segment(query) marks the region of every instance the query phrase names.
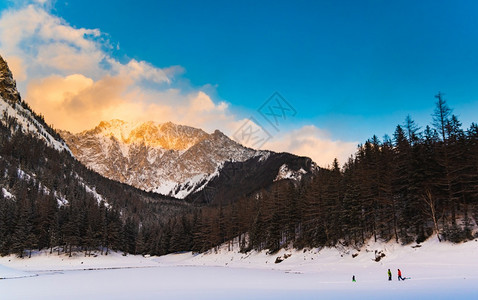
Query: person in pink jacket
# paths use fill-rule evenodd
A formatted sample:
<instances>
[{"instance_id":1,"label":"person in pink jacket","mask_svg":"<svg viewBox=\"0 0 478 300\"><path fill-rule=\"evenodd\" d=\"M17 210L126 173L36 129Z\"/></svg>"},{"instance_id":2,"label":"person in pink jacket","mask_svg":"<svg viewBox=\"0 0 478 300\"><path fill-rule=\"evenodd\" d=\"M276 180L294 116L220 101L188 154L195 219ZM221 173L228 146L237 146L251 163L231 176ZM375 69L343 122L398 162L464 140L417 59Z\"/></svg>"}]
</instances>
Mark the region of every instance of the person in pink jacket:
<instances>
[{"instance_id":1,"label":"person in pink jacket","mask_svg":"<svg viewBox=\"0 0 478 300\"><path fill-rule=\"evenodd\" d=\"M405 278L402 278L402 274L400 269L398 269L398 281L403 280L405 280Z\"/></svg>"}]
</instances>

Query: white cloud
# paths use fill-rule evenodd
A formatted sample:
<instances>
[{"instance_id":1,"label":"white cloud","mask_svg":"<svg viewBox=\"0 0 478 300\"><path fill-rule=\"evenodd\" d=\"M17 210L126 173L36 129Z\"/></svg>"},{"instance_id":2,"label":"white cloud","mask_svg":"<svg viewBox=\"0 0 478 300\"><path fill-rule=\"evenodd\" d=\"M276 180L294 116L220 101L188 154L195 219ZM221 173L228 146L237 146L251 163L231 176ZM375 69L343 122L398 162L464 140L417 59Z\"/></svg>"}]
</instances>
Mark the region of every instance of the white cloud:
<instances>
[{"instance_id":1,"label":"white cloud","mask_svg":"<svg viewBox=\"0 0 478 300\"><path fill-rule=\"evenodd\" d=\"M133 59L126 65L126 68L124 68L120 65L117 65L124 76L131 76L133 79L138 80L143 79L150 80L157 83L166 82L171 82L166 73L166 72L158 68L156 68L150 64L146 62L142 61L139 62Z\"/></svg>"},{"instance_id":2,"label":"white cloud","mask_svg":"<svg viewBox=\"0 0 478 300\"><path fill-rule=\"evenodd\" d=\"M26 66L25 73L29 75L21 80L26 82L29 78L47 76L52 74L68 75L75 71L101 76L105 74L98 63L105 55L101 48L101 44L97 43L95 39L101 35L100 31L96 29L77 29L70 26L63 20L48 13L41 7L34 5L29 5L21 9L4 11L0 19L0 51L4 57L14 56L22 59L22 65Z\"/></svg>"},{"instance_id":3,"label":"white cloud","mask_svg":"<svg viewBox=\"0 0 478 300\"><path fill-rule=\"evenodd\" d=\"M358 143L356 142L348 142L337 140L333 140L326 131L320 129L312 125L308 125L286 133L281 136L275 137L263 147L271 150L288 152L303 156L307 156L313 159L319 166L326 167L332 165L334 158L338 159L340 164L345 163L352 154L355 153Z\"/></svg>"}]
</instances>

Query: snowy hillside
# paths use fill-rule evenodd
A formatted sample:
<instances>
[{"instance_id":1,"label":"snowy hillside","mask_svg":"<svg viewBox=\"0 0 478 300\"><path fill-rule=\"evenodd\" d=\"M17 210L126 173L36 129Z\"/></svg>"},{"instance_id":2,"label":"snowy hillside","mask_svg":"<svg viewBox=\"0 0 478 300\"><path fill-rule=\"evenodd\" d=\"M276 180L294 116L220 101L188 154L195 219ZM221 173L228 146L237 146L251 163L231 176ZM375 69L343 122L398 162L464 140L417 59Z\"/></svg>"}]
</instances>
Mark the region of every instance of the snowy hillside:
<instances>
[{"instance_id":1,"label":"snowy hillside","mask_svg":"<svg viewBox=\"0 0 478 300\"><path fill-rule=\"evenodd\" d=\"M41 124L41 123L29 108L21 102L19 93L16 88L16 84L12 76L12 74L3 58L0 55L0 111L1 121L4 125L8 125L10 119L14 119L20 126L20 128L11 128L11 130L20 130L25 133L41 139L46 142L47 145L57 150L71 153L67 145L61 138L53 136L45 126Z\"/></svg>"}]
</instances>

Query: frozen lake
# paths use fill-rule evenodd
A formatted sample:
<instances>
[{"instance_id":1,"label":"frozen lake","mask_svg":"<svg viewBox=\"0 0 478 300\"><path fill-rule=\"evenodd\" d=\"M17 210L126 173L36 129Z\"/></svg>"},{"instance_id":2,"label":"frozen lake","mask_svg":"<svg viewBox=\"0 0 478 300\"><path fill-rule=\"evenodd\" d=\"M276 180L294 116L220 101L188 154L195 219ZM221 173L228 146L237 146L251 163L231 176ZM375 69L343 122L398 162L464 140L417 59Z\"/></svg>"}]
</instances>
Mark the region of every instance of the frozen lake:
<instances>
[{"instance_id":1,"label":"frozen lake","mask_svg":"<svg viewBox=\"0 0 478 300\"><path fill-rule=\"evenodd\" d=\"M298 274L280 270L263 270L220 267L178 266L163 266L159 267L117 269L36 272L38 276L32 277L0 280L0 289L1 299L358 299L362 298L375 299L478 299L477 279L454 278L414 279L403 282L394 281L388 282L384 275L382 280L377 282L372 280L353 282L346 280L341 281L334 274L330 274L334 280L328 280L326 274L320 273Z\"/></svg>"},{"instance_id":2,"label":"frozen lake","mask_svg":"<svg viewBox=\"0 0 478 300\"><path fill-rule=\"evenodd\" d=\"M457 245L430 240L420 245L400 246L394 243L370 243L360 249L341 249L333 248L300 250L288 249L270 256L263 252L240 253L236 250L229 251L224 248L217 251L196 255L190 253L176 254L159 257L124 256L119 253L112 253L107 256L85 257L81 252L70 258L65 255L50 254L43 252L35 253L31 259L21 259L14 256L0 257L0 278L7 278L0 280L0 299L189 299L402 299L478 299L478 240ZM397 281L397 268L401 269L404 276L412 278L402 282ZM379 262L375 261L377 251L386 254ZM392 270L393 280L387 281L387 269ZM288 256L280 264L275 263L276 258ZM352 275L356 276L357 282L352 282Z\"/></svg>"}]
</instances>

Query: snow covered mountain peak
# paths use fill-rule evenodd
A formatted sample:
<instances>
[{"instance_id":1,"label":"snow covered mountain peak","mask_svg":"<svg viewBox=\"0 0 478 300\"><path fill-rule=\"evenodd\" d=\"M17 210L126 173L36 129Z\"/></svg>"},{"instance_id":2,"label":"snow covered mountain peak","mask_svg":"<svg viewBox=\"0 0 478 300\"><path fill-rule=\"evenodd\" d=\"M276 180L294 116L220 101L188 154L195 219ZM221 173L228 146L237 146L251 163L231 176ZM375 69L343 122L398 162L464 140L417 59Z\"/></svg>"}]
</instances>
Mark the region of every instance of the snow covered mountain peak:
<instances>
[{"instance_id":1,"label":"snow covered mountain peak","mask_svg":"<svg viewBox=\"0 0 478 300\"><path fill-rule=\"evenodd\" d=\"M163 123L151 122L127 122L117 119L109 121L103 121L92 130L84 131L78 135L85 136L89 136L93 134L99 137L113 137L118 141L125 145L138 144L143 144L150 147L159 148L166 150L186 150L195 144L207 137L207 133L200 129L193 128L188 126L178 125L169 122Z\"/></svg>"},{"instance_id":2,"label":"snow covered mountain peak","mask_svg":"<svg viewBox=\"0 0 478 300\"><path fill-rule=\"evenodd\" d=\"M152 191L171 196L182 198L203 187L213 177L226 161L234 161L241 162L260 155L266 155L266 151L258 151L244 147L229 138L219 130L209 134L200 129L168 122L164 123L146 122L131 123L120 120L102 121L93 129L74 134L65 131L59 132L67 142L76 158L90 168L107 177L136 187L148 191Z\"/></svg>"}]
</instances>

